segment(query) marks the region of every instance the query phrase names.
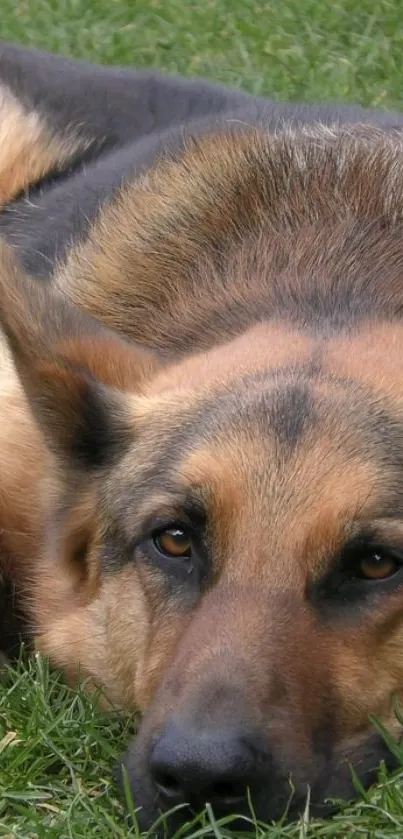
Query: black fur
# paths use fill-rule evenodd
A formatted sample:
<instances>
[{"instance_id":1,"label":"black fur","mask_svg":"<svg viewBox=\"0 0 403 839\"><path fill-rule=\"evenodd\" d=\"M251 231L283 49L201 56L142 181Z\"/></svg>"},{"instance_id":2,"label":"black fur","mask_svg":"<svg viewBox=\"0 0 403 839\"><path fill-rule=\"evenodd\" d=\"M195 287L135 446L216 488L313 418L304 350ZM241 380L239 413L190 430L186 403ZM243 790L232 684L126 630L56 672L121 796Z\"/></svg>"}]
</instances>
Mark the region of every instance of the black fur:
<instances>
[{"instance_id":1,"label":"black fur","mask_svg":"<svg viewBox=\"0 0 403 839\"><path fill-rule=\"evenodd\" d=\"M21 643L23 639L28 640L27 631L27 624L25 615L21 606L20 599L16 584L5 576L0 574L0 630L1 648L0 652L6 655L10 659L16 658L21 648Z\"/></svg>"}]
</instances>

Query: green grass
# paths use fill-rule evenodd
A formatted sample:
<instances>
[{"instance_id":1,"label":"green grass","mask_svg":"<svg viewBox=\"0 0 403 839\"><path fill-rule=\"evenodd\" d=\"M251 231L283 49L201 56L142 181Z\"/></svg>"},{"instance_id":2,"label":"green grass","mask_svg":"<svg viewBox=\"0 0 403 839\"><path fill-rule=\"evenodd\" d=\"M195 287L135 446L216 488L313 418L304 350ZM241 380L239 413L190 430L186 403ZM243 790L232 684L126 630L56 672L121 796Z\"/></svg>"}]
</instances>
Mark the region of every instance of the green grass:
<instances>
[{"instance_id":1,"label":"green grass","mask_svg":"<svg viewBox=\"0 0 403 839\"><path fill-rule=\"evenodd\" d=\"M0 836L13 839L92 839L106 837L135 839L139 834L136 828L127 823L117 789L114 784L112 769L133 735L133 721L104 715L97 709L95 699L91 699L80 690L74 691L66 687L58 674L51 674L45 662L37 657L30 661L20 664L4 678L0 692ZM325 822L309 819L309 812L299 823L253 828L256 839L331 839L335 837L378 839L403 836L403 748L397 747L402 769L392 778L387 778L381 769L379 787L363 794L362 800L354 806L346 806L340 814ZM215 823L213 813L204 813L175 838L209 837L219 839L228 835L228 821Z\"/></svg>"},{"instance_id":2,"label":"green grass","mask_svg":"<svg viewBox=\"0 0 403 839\"><path fill-rule=\"evenodd\" d=\"M303 100L342 100L375 106L403 108L402 67L403 41L402 0L271 0L46 0L1 0L0 37L68 55L105 62L157 67L172 72L210 77L278 99ZM111 776L115 758L124 750L131 733L131 722L104 717L83 693L71 691L39 660L20 666L0 687L0 835L9 839L70 839L137 836L136 829L128 826ZM296 839L343 837L374 839L403 836L403 771L391 780L382 775L380 786L327 822L310 821L309 815L297 825L283 824L255 831L257 836ZM225 827L215 824L211 814L207 814L186 831L186 836L225 836Z\"/></svg>"},{"instance_id":3,"label":"green grass","mask_svg":"<svg viewBox=\"0 0 403 839\"><path fill-rule=\"evenodd\" d=\"M403 33L401 0L272 0L268 3L264 0L1 0L0 34L3 39L10 39L73 56L105 62L152 66L183 73L203 75L282 99L341 99L383 106L402 105L402 65Z\"/></svg>"}]
</instances>

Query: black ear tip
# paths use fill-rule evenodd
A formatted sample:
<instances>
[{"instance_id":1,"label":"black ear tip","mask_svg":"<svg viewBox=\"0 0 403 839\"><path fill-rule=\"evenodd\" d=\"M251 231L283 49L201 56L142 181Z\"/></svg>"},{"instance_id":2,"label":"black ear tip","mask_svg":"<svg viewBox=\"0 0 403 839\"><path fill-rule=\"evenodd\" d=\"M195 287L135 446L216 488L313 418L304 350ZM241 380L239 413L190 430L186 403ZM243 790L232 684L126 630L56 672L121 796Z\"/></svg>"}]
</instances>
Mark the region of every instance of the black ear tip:
<instances>
[{"instance_id":1,"label":"black ear tip","mask_svg":"<svg viewBox=\"0 0 403 839\"><path fill-rule=\"evenodd\" d=\"M101 384L89 378L81 392L81 404L76 406L78 417L75 431L71 440L71 455L77 464L87 469L94 469L104 467L125 451L130 440L129 428L125 424L121 405L117 406L111 392Z\"/></svg>"},{"instance_id":2,"label":"black ear tip","mask_svg":"<svg viewBox=\"0 0 403 839\"><path fill-rule=\"evenodd\" d=\"M81 388L80 400L81 404L77 406L79 417L71 442L71 455L78 464L88 469L100 467L104 464L109 447L112 432L107 410L104 406L96 385L89 381Z\"/></svg>"}]
</instances>

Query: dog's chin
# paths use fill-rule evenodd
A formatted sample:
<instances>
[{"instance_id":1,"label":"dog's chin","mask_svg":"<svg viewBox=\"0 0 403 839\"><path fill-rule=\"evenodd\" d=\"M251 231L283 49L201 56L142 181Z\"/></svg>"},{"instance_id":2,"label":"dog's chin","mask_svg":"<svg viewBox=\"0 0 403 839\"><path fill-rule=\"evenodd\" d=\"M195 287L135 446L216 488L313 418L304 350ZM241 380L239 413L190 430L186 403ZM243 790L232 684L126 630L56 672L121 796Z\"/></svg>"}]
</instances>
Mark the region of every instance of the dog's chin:
<instances>
[{"instance_id":1,"label":"dog's chin","mask_svg":"<svg viewBox=\"0 0 403 839\"><path fill-rule=\"evenodd\" d=\"M344 749L330 762L328 770L315 791L311 812L316 816L330 815L338 808L330 802L343 802L358 798L359 793L353 779L353 772L362 788L367 789L378 781L380 765L383 764L388 772L393 772L400 766L399 762L379 734L373 733L351 749Z\"/></svg>"},{"instance_id":2,"label":"dog's chin","mask_svg":"<svg viewBox=\"0 0 403 839\"><path fill-rule=\"evenodd\" d=\"M296 790L284 772L277 781L272 781L269 788L252 801L253 809L245 796L244 812L228 813L225 817L226 825L231 831L256 833L255 820L262 824L269 824L285 818L289 821L295 821L303 814L308 803L310 816L317 818L329 818L338 811L342 802L346 803L358 797L358 792L353 780L351 765L363 788L368 788L377 781L380 763L384 763L388 772L396 769L399 763L379 736L373 735L355 748L353 753L344 752L330 760L318 779L312 783L301 784ZM127 778L138 825L141 831L147 831L155 827L155 837L173 835L188 822L193 822L197 814L187 805L175 808L173 812L163 811L148 772L144 750L138 750L135 743L120 762L117 771L117 780L123 790L125 774ZM204 807L201 801L200 811Z\"/></svg>"}]
</instances>

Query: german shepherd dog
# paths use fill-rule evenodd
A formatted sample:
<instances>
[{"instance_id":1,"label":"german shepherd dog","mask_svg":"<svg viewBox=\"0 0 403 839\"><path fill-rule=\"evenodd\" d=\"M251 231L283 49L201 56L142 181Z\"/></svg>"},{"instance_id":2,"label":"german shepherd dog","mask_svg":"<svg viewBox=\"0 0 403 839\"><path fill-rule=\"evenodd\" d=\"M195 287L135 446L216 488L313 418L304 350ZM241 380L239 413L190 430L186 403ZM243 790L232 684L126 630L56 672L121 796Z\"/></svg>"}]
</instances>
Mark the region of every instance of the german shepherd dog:
<instances>
[{"instance_id":1,"label":"german shepherd dog","mask_svg":"<svg viewBox=\"0 0 403 839\"><path fill-rule=\"evenodd\" d=\"M309 787L313 811L326 813L326 798L352 797L351 763L364 785L374 781L380 760L392 758L370 719L376 715L393 734L400 735L393 705L403 686L403 116L343 107L280 105L213 85L122 69L94 67L6 44L0 51L0 318L2 325L0 381L0 545L2 650L12 645L21 627L12 624L21 611L36 647L73 682L79 673L102 690L107 704L143 713L141 729L125 760L141 827L148 828L160 813L184 803L172 821L173 829L209 801L218 817L229 812L248 814L251 801L257 818L266 822L282 815L293 787L291 816L303 809Z\"/></svg>"}]
</instances>

